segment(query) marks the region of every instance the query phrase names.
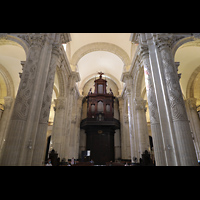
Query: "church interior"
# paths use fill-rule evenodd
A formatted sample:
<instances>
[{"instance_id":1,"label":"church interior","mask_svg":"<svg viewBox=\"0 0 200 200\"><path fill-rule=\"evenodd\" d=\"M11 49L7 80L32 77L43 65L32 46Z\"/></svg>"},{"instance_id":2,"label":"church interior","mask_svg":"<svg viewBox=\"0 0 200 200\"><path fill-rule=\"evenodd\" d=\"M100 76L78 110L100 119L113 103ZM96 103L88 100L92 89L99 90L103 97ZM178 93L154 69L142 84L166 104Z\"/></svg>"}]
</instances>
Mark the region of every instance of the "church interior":
<instances>
[{"instance_id":1,"label":"church interior","mask_svg":"<svg viewBox=\"0 0 200 200\"><path fill-rule=\"evenodd\" d=\"M62 33L0 33L0 166L44 166L50 164L54 166L177 166L198 166L200 161L200 34L193 33Z\"/></svg>"}]
</instances>

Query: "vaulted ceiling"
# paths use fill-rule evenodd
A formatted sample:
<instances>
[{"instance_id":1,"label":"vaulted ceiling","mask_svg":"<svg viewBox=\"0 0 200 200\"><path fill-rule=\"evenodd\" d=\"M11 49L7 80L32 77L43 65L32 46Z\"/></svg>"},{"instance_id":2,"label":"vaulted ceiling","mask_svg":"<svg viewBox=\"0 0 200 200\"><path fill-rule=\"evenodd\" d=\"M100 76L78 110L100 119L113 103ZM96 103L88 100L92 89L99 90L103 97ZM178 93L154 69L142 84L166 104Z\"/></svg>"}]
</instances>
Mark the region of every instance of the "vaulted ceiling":
<instances>
[{"instance_id":1,"label":"vaulted ceiling","mask_svg":"<svg viewBox=\"0 0 200 200\"><path fill-rule=\"evenodd\" d=\"M81 80L78 84L80 94L83 89L85 84L96 76L98 71L103 71L108 78L115 82L118 87L120 96L120 90L122 90L123 86L122 82L120 81L122 72L124 67L127 69L133 59L135 46L131 43L130 39L131 33L71 33L71 41L67 44L66 49L67 56L71 65L72 69L79 71ZM179 48L175 54L175 61L180 62L179 71L182 75L180 82L184 97L187 98L187 85L193 75L192 74L196 69L199 74L200 68L200 39L195 41L186 43ZM22 70L21 62L26 60L25 52L21 46L13 43L11 44L0 44L0 67L4 72L3 76L7 75L7 79L11 80L13 87L14 95L16 95L20 81L19 74ZM198 104L200 104L200 94L197 89L194 92L194 97L198 99ZM200 76L196 74L194 78L196 77L194 84L199 85ZM55 78L55 84L58 84L57 75ZM144 80L142 85L145 87ZM2 87L0 91L4 91Z\"/></svg>"},{"instance_id":2,"label":"vaulted ceiling","mask_svg":"<svg viewBox=\"0 0 200 200\"><path fill-rule=\"evenodd\" d=\"M131 62L132 50L132 44L130 40L131 33L71 33L71 41L67 44L66 51L69 60L73 70L77 70L80 74L81 81L78 84L80 94L84 86L88 81L96 76L98 71L101 71L105 73L105 75L114 81L118 87L120 93L123 87L123 83L120 81L122 72L124 67L130 66Z\"/></svg>"}]
</instances>

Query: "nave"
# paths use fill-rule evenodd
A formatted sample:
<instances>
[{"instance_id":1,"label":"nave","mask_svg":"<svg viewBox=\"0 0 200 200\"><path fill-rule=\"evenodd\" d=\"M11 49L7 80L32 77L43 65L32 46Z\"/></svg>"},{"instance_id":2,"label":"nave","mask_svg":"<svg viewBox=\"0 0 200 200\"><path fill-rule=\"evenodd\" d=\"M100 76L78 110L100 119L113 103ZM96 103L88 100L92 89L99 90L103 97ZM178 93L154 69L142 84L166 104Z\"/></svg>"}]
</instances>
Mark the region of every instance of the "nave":
<instances>
[{"instance_id":1,"label":"nave","mask_svg":"<svg viewBox=\"0 0 200 200\"><path fill-rule=\"evenodd\" d=\"M84 164L84 155L90 150L90 156L87 161L95 165L109 165L112 160L112 165L123 164L134 165L142 165L143 154L147 152L146 156L151 158L150 165L159 166L198 166L200 159L200 94L199 90L200 80L200 33L195 33L0 33L0 166L44 166L48 161L49 152L56 151L61 161L70 162L73 157L76 161L76 165Z\"/></svg>"}]
</instances>

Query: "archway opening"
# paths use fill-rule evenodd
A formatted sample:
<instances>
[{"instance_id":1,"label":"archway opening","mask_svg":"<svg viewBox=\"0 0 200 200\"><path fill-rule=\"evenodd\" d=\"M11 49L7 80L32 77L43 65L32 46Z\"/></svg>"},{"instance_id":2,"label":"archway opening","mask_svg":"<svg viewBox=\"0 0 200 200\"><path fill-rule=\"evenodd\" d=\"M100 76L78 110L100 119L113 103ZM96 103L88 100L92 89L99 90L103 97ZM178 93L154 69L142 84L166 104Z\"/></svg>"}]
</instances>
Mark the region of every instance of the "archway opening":
<instances>
[{"instance_id":1,"label":"archway opening","mask_svg":"<svg viewBox=\"0 0 200 200\"><path fill-rule=\"evenodd\" d=\"M86 82L94 76L97 76L97 72L102 71L102 72L116 83L119 89L118 93L122 92L123 84L120 80L123 69L124 64L122 60L116 55L110 52L104 51L95 51L89 53L85 55L78 61L77 66L77 70L80 74L81 80L78 84L79 90L81 94L83 89L83 88Z\"/></svg>"}]
</instances>

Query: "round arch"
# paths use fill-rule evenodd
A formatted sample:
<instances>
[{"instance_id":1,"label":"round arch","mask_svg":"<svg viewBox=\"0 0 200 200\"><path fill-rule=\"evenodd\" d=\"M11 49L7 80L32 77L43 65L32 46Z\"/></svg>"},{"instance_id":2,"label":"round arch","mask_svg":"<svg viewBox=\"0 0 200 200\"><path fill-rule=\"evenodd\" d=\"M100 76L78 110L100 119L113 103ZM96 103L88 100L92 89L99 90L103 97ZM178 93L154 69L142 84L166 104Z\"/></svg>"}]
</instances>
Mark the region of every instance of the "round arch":
<instances>
[{"instance_id":1,"label":"round arch","mask_svg":"<svg viewBox=\"0 0 200 200\"><path fill-rule=\"evenodd\" d=\"M26 56L27 57L29 46L25 40L22 38L25 38L26 34L19 35L13 34L7 34L1 33L0 36L0 45L10 44L11 45L22 47L24 49Z\"/></svg>"},{"instance_id":2,"label":"round arch","mask_svg":"<svg viewBox=\"0 0 200 200\"><path fill-rule=\"evenodd\" d=\"M186 90L186 98L194 98L194 81L199 73L200 73L200 66L198 66L193 72L189 79Z\"/></svg>"},{"instance_id":3,"label":"round arch","mask_svg":"<svg viewBox=\"0 0 200 200\"><path fill-rule=\"evenodd\" d=\"M192 41L194 41L195 37L194 39L194 36L189 36L191 37L186 37L177 41L173 46L172 51L173 58L175 56L176 52L178 49L180 47L186 43Z\"/></svg>"},{"instance_id":4,"label":"round arch","mask_svg":"<svg viewBox=\"0 0 200 200\"><path fill-rule=\"evenodd\" d=\"M110 43L100 42L95 42L97 43L93 43L86 45L85 45L76 51L73 55L71 60L71 64L75 66L76 66L79 60L85 55L91 52L96 51L107 51L116 54L123 62L125 66L127 66L131 64L131 63L130 59L128 55L123 49L116 45Z\"/></svg>"},{"instance_id":5,"label":"round arch","mask_svg":"<svg viewBox=\"0 0 200 200\"><path fill-rule=\"evenodd\" d=\"M64 97L65 95L65 84L66 86L64 79L64 73L62 69L59 69L61 68L57 66L56 68L56 72L58 79L58 89L56 95L57 93L57 98L59 96L60 97Z\"/></svg>"},{"instance_id":6,"label":"round arch","mask_svg":"<svg viewBox=\"0 0 200 200\"><path fill-rule=\"evenodd\" d=\"M133 79L134 93L135 93L134 97L141 97L142 95L142 83L144 76L144 69L143 65L140 65L143 63L138 63L140 62L136 63L136 66L132 74L133 74Z\"/></svg>"},{"instance_id":7,"label":"round arch","mask_svg":"<svg viewBox=\"0 0 200 200\"><path fill-rule=\"evenodd\" d=\"M200 39L194 35L195 36L186 37L177 41L174 45L172 49L172 54L175 60L175 58L176 52L181 48L183 47L198 46L199 48L200 44ZM200 71L200 66L197 66L190 76L186 87L186 91L185 96L183 93L183 98L185 99L190 98L194 98L194 81L199 73Z\"/></svg>"},{"instance_id":8,"label":"round arch","mask_svg":"<svg viewBox=\"0 0 200 200\"><path fill-rule=\"evenodd\" d=\"M4 80L6 86L7 96L10 96L14 98L14 86L13 81L9 73L4 66L0 64L0 73Z\"/></svg>"},{"instance_id":9,"label":"round arch","mask_svg":"<svg viewBox=\"0 0 200 200\"><path fill-rule=\"evenodd\" d=\"M5 83L7 92L7 96L13 97L14 99L17 92L17 89L20 82L19 75L19 74L12 70L13 68L11 67L16 67L17 70L17 67L19 71L17 72L21 71L22 67L22 61L25 61L27 56L29 46L27 44L24 40L18 37L17 38L17 34L11 35L13 34L7 34L1 33L0 36L0 45L3 49L5 45L7 49L6 50L5 55L7 56L11 56L11 59L14 54L12 53L15 51L17 52L17 56L10 60L9 58L5 59L3 59L3 61L0 65L0 73ZM10 49L11 47L11 52L9 51ZM17 51L20 50L19 52ZM21 64L20 62L21 60Z\"/></svg>"}]
</instances>

